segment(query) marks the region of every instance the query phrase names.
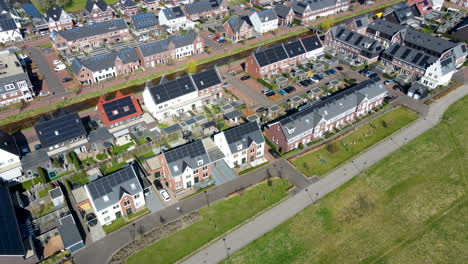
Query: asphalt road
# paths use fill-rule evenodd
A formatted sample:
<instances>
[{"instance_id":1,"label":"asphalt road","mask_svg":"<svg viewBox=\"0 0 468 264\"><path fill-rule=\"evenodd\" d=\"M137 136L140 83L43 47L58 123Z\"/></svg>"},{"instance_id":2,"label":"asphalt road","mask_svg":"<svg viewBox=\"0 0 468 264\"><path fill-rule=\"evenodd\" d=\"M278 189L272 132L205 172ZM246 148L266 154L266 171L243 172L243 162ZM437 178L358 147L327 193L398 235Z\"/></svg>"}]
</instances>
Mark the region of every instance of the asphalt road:
<instances>
[{"instance_id":1,"label":"asphalt road","mask_svg":"<svg viewBox=\"0 0 468 264\"><path fill-rule=\"evenodd\" d=\"M302 175L297 172L286 160L278 160L263 167L216 187L207 190L207 196L210 203L223 199L229 194L257 183L263 180L270 175L273 177L278 176L288 178L296 187L293 191L293 193L297 192L309 185L310 181ZM123 247L133 240L133 226L129 225L91 244L86 245L86 247L78 251L74 257L74 261L79 264L100 264L107 263L111 256L119 249ZM136 222L135 228L140 229L141 227L147 232L153 229L161 226L161 217L168 223L178 218L183 214L195 211L203 207L207 206L207 200L203 193L184 200L144 217ZM177 211L177 207L181 207L181 212Z\"/></svg>"},{"instance_id":2,"label":"asphalt road","mask_svg":"<svg viewBox=\"0 0 468 264\"><path fill-rule=\"evenodd\" d=\"M342 185L360 173L365 169L384 158L424 132L438 124L448 106L457 100L468 95L468 86L465 82L465 85L450 93L431 105L428 110L426 116L422 117L396 134L376 145L356 158L333 171L319 181L307 187L308 193L305 189L241 227L226 236L225 241L219 240L184 261L183 263L191 264L210 263L217 263L223 260L231 254L242 248L263 235L290 218L314 202Z\"/></svg>"},{"instance_id":3,"label":"asphalt road","mask_svg":"<svg viewBox=\"0 0 468 264\"><path fill-rule=\"evenodd\" d=\"M55 73L52 69L47 60L43 56L39 48L34 47L30 47L25 50L30 54L31 61L36 64L38 69L40 70L43 75L46 82L51 93L55 93L55 96L61 96L67 93L63 86L61 81L60 81Z\"/></svg>"}]
</instances>

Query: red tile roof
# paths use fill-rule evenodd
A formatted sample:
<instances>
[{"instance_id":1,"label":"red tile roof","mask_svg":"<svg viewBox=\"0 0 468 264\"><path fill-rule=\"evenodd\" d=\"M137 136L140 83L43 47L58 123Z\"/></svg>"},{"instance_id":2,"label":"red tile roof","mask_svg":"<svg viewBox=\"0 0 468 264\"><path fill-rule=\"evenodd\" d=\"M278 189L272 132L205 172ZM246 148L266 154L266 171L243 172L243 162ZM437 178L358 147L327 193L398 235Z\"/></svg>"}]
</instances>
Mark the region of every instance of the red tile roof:
<instances>
[{"instance_id":1,"label":"red tile roof","mask_svg":"<svg viewBox=\"0 0 468 264\"><path fill-rule=\"evenodd\" d=\"M139 116L143 114L143 112L135 95L134 94L124 95L120 92L117 92L115 98L110 100L105 100L102 96L99 100L97 107L102 120L105 126L109 126L111 125L133 117ZM128 104L129 113L125 115L125 110L120 109L126 106L123 104ZM118 115L117 119L111 115ZM112 110L108 107L112 105ZM113 105L108 103L115 102Z\"/></svg>"}]
</instances>

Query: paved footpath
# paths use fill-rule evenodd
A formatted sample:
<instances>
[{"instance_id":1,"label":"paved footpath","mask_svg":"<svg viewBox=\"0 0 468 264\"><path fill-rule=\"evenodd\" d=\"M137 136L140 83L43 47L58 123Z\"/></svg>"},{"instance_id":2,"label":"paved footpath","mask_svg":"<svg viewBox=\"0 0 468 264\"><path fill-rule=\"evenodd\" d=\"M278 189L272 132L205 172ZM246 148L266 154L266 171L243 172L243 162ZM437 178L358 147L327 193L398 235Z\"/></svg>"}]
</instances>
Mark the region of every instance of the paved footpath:
<instances>
[{"instance_id":1,"label":"paved footpath","mask_svg":"<svg viewBox=\"0 0 468 264\"><path fill-rule=\"evenodd\" d=\"M308 192L304 189L282 203L254 219L240 228L225 236L225 243L222 239L216 242L187 259L183 262L188 264L217 263L225 259L228 253L231 254L247 245L254 240L260 237L313 203L314 200L322 197L348 181L370 166L379 161L410 141L436 125L440 120L448 106L459 99L468 94L468 86L466 82L463 86L445 96L430 106L426 116L419 119L390 138L381 142L356 158L333 171L325 177L317 182L307 187Z\"/></svg>"}]
</instances>

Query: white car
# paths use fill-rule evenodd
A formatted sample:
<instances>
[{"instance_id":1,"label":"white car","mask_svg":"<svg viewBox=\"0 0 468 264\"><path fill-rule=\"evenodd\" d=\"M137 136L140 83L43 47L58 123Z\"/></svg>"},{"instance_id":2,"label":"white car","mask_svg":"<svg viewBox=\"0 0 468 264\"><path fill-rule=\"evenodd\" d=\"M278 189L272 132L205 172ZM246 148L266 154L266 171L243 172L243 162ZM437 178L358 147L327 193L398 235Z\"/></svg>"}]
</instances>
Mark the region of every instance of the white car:
<instances>
[{"instance_id":1,"label":"white car","mask_svg":"<svg viewBox=\"0 0 468 264\"><path fill-rule=\"evenodd\" d=\"M54 60L53 63L54 66L56 66L60 64L61 64L63 63L59 60Z\"/></svg>"},{"instance_id":2,"label":"white car","mask_svg":"<svg viewBox=\"0 0 468 264\"><path fill-rule=\"evenodd\" d=\"M169 201L170 199L170 197L167 191L163 189L161 191L160 189L160 194L164 201Z\"/></svg>"},{"instance_id":3,"label":"white car","mask_svg":"<svg viewBox=\"0 0 468 264\"><path fill-rule=\"evenodd\" d=\"M66 68L65 64L60 64L56 65L54 69L56 72L61 71L66 69Z\"/></svg>"}]
</instances>

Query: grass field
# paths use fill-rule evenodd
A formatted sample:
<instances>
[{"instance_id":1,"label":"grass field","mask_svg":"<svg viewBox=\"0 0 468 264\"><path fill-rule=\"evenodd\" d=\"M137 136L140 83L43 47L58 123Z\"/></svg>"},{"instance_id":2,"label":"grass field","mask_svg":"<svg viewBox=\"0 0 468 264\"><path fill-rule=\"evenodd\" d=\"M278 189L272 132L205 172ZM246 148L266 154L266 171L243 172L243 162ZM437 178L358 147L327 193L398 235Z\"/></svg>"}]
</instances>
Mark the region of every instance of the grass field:
<instances>
[{"instance_id":1,"label":"grass field","mask_svg":"<svg viewBox=\"0 0 468 264\"><path fill-rule=\"evenodd\" d=\"M291 186L286 180L278 179L271 180L271 186L267 183L262 183L244 192L229 199L221 201L199 210L202 220L151 245L131 257L127 261L128 264L163 263L173 263L194 251L210 241L236 226L266 208L287 196L286 190Z\"/></svg>"},{"instance_id":2,"label":"grass field","mask_svg":"<svg viewBox=\"0 0 468 264\"><path fill-rule=\"evenodd\" d=\"M365 172L325 197L315 205L308 207L292 218L265 235L234 254L226 263L383 263L389 264L408 263L466 263L468 243L468 229L466 225L468 217L467 186L468 142L468 96L450 107L441 123L370 168Z\"/></svg>"},{"instance_id":3,"label":"grass field","mask_svg":"<svg viewBox=\"0 0 468 264\"><path fill-rule=\"evenodd\" d=\"M360 127L356 130L338 140L332 142L323 147L291 160L299 171L310 177L314 175L321 176L360 153L366 149L392 134L413 121L417 119L418 115L414 112L403 107L397 107L372 121Z\"/></svg>"},{"instance_id":4,"label":"grass field","mask_svg":"<svg viewBox=\"0 0 468 264\"><path fill-rule=\"evenodd\" d=\"M84 10L87 0L71 0L69 4L63 7L65 11L70 12L75 11ZM40 7L41 5L37 3L42 0L32 0L32 2L36 7L39 11L39 12L43 14L46 10L42 10ZM105 0L106 3L110 5L112 5L118 2L118 0Z\"/></svg>"}]
</instances>

